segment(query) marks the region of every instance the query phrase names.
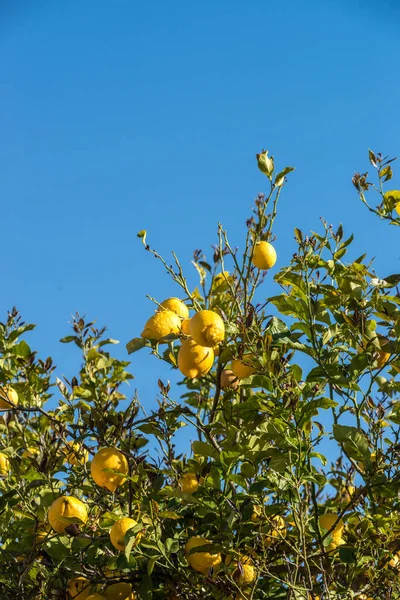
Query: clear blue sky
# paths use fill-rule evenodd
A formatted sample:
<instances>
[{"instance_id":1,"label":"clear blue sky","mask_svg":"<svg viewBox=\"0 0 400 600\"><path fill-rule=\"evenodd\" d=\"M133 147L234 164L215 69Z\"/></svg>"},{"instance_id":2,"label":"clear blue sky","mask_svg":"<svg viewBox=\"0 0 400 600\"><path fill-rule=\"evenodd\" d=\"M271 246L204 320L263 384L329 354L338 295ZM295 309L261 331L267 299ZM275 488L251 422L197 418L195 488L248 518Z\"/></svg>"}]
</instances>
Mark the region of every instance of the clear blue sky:
<instances>
[{"instance_id":1,"label":"clear blue sky","mask_svg":"<svg viewBox=\"0 0 400 600\"><path fill-rule=\"evenodd\" d=\"M0 85L1 129L0 166L2 249L0 315L16 304L28 321L39 324L30 339L43 356L55 356L59 374L70 375L79 364L79 353L57 341L68 332L69 316L77 310L108 326L111 336L120 340L119 356L125 356L125 343L139 332L154 308L145 293L161 300L177 293L159 264L145 252L135 233L147 228L149 242L166 255L174 248L190 274L193 248L210 249L219 220L229 229L233 245L242 246L245 222L255 195L266 188L266 181L256 168L255 155L263 147L271 151L279 167L296 166L283 196L275 231L280 265L288 263L295 248L292 228L319 229L319 216L356 234L353 258L368 249L381 275L398 270L398 231L370 215L358 200L350 181L354 170L368 170L367 147L392 155L400 154L400 37L400 13L395 1L373 2L352 0L249 2L226 0L154 2L87 0L21 2L3 0L0 10L0 54L2 58ZM158 377L168 378L169 371L144 352L134 355L131 368L144 403L153 407ZM272 277L265 285L265 296L273 292ZM400 160L399 173L392 186L400 187Z\"/></svg>"}]
</instances>

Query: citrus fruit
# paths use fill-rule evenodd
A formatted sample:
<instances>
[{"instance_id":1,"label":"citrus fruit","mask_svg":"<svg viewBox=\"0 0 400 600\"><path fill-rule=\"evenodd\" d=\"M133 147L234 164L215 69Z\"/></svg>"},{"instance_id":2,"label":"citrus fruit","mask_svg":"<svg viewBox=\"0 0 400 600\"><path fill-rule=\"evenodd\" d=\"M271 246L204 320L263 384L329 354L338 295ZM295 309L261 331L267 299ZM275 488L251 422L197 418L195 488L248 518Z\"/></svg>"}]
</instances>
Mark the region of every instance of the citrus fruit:
<instances>
[{"instance_id":1,"label":"citrus fruit","mask_svg":"<svg viewBox=\"0 0 400 600\"><path fill-rule=\"evenodd\" d=\"M18 393L10 386L5 386L0 388L0 410L5 410L9 409L18 404Z\"/></svg>"},{"instance_id":2,"label":"citrus fruit","mask_svg":"<svg viewBox=\"0 0 400 600\"><path fill-rule=\"evenodd\" d=\"M38 448L30 446L26 449L23 452L21 456L23 458L33 458L38 455L40 454L40 450Z\"/></svg>"},{"instance_id":3,"label":"citrus fruit","mask_svg":"<svg viewBox=\"0 0 400 600\"><path fill-rule=\"evenodd\" d=\"M55 500L50 507L48 511L48 519L51 526L57 533L64 533L66 527L72 524L86 523L88 516L88 510L86 505L80 500L72 496L62 496Z\"/></svg>"},{"instance_id":4,"label":"citrus fruit","mask_svg":"<svg viewBox=\"0 0 400 600\"><path fill-rule=\"evenodd\" d=\"M87 596L86 600L105 600L105 596L96 592L92 594L91 594L88 596Z\"/></svg>"},{"instance_id":5,"label":"citrus fruit","mask_svg":"<svg viewBox=\"0 0 400 600\"><path fill-rule=\"evenodd\" d=\"M244 355L242 359L233 359L231 365L231 369L234 375L239 379L243 379L248 377L252 375L256 372L256 368L252 365L252 355L248 353Z\"/></svg>"},{"instance_id":6,"label":"citrus fruit","mask_svg":"<svg viewBox=\"0 0 400 600\"><path fill-rule=\"evenodd\" d=\"M201 310L192 317L190 321L190 334L196 343L202 346L208 347L212 347L222 342L225 336L225 328L223 320L216 312L209 310Z\"/></svg>"},{"instance_id":7,"label":"citrus fruit","mask_svg":"<svg viewBox=\"0 0 400 600\"><path fill-rule=\"evenodd\" d=\"M342 536L344 529L344 524L342 520L338 518L336 514L332 513L327 513L320 516L319 519L319 526L328 532L337 521L336 527L329 533L332 537L332 542L324 548L328 552L329 552L337 548L336 547L345 543Z\"/></svg>"},{"instance_id":8,"label":"citrus fruit","mask_svg":"<svg viewBox=\"0 0 400 600\"><path fill-rule=\"evenodd\" d=\"M182 333L186 335L190 335L190 318L187 318L183 320L181 324L181 329Z\"/></svg>"},{"instance_id":9,"label":"citrus fruit","mask_svg":"<svg viewBox=\"0 0 400 600\"><path fill-rule=\"evenodd\" d=\"M162 338L171 334L178 334L181 326L181 320L177 314L170 310L161 310L151 317L146 323L141 335L142 338L148 339L159 340Z\"/></svg>"},{"instance_id":10,"label":"citrus fruit","mask_svg":"<svg viewBox=\"0 0 400 600\"><path fill-rule=\"evenodd\" d=\"M124 483L125 477L112 471L125 474L128 474L128 462L124 455L115 447L111 447L107 448L104 448L98 451L91 462L91 474L96 484L107 489L114 493L118 486Z\"/></svg>"},{"instance_id":11,"label":"citrus fruit","mask_svg":"<svg viewBox=\"0 0 400 600\"><path fill-rule=\"evenodd\" d=\"M114 523L111 528L109 532L110 537L112 545L119 551L124 551L125 547L125 543L124 538L127 531L134 527L138 524L134 519L128 517L124 517ZM138 532L135 545L139 543L141 536Z\"/></svg>"},{"instance_id":12,"label":"citrus fruit","mask_svg":"<svg viewBox=\"0 0 400 600\"><path fill-rule=\"evenodd\" d=\"M83 576L79 576L72 579L68 582L67 590L72 600L87 600L87 599L91 592L91 582Z\"/></svg>"},{"instance_id":13,"label":"citrus fruit","mask_svg":"<svg viewBox=\"0 0 400 600\"><path fill-rule=\"evenodd\" d=\"M256 578L256 570L250 557L244 556L240 558L237 564L237 567L233 575L233 577L239 586L247 586L253 583Z\"/></svg>"},{"instance_id":14,"label":"citrus fruit","mask_svg":"<svg viewBox=\"0 0 400 600\"><path fill-rule=\"evenodd\" d=\"M178 367L182 374L191 379L205 375L211 370L214 360L214 353L213 348L201 346L192 339L188 339L183 342L178 353Z\"/></svg>"},{"instance_id":15,"label":"citrus fruit","mask_svg":"<svg viewBox=\"0 0 400 600\"><path fill-rule=\"evenodd\" d=\"M287 533L285 521L280 515L276 515L270 519L269 528L268 532L263 536L264 545L268 547L274 543L280 541L285 538Z\"/></svg>"},{"instance_id":16,"label":"citrus fruit","mask_svg":"<svg viewBox=\"0 0 400 600\"><path fill-rule=\"evenodd\" d=\"M0 476L4 476L3 477L7 476L10 471L10 463L8 458L4 453L0 453Z\"/></svg>"},{"instance_id":17,"label":"citrus fruit","mask_svg":"<svg viewBox=\"0 0 400 600\"><path fill-rule=\"evenodd\" d=\"M131 584L126 582L119 582L121 583L116 583L109 586L104 590L104 597L108 600L136 600L137 598L136 594L133 592Z\"/></svg>"},{"instance_id":18,"label":"citrus fruit","mask_svg":"<svg viewBox=\"0 0 400 600\"><path fill-rule=\"evenodd\" d=\"M165 300L160 304L160 306L175 313L177 315L182 319L188 319L189 315L189 311L188 307L184 303L184 302L177 298L173 297Z\"/></svg>"},{"instance_id":19,"label":"citrus fruit","mask_svg":"<svg viewBox=\"0 0 400 600\"><path fill-rule=\"evenodd\" d=\"M275 265L277 258L276 252L273 246L268 242L264 241L260 241L255 244L253 252L252 262L254 266L262 270L267 270L271 268Z\"/></svg>"},{"instance_id":20,"label":"citrus fruit","mask_svg":"<svg viewBox=\"0 0 400 600\"><path fill-rule=\"evenodd\" d=\"M344 486L340 488L335 499L340 503L344 504L348 504L351 500L351 498L353 495L355 491L355 487L352 485L347 485L349 486Z\"/></svg>"},{"instance_id":21,"label":"citrus fruit","mask_svg":"<svg viewBox=\"0 0 400 600\"><path fill-rule=\"evenodd\" d=\"M85 464L89 458L89 454L87 450L83 448L83 446L79 442L67 441L67 447L65 450L65 457L63 462L73 466L80 464Z\"/></svg>"},{"instance_id":22,"label":"citrus fruit","mask_svg":"<svg viewBox=\"0 0 400 600\"><path fill-rule=\"evenodd\" d=\"M184 473L179 480L179 484L182 492L191 494L197 491L199 486L199 482L195 473Z\"/></svg>"},{"instance_id":23,"label":"citrus fruit","mask_svg":"<svg viewBox=\"0 0 400 600\"><path fill-rule=\"evenodd\" d=\"M190 551L195 548L210 544L211 542L205 538L198 536L189 539L185 546L185 556L192 569L205 575L209 575L211 568L214 572L219 569L222 560L220 553L211 554L210 552L195 552L190 554Z\"/></svg>"},{"instance_id":24,"label":"citrus fruit","mask_svg":"<svg viewBox=\"0 0 400 600\"><path fill-rule=\"evenodd\" d=\"M239 387L239 383L238 378L233 372L233 371L229 369L226 369L221 372L220 383L222 389L231 389L235 390Z\"/></svg>"}]
</instances>

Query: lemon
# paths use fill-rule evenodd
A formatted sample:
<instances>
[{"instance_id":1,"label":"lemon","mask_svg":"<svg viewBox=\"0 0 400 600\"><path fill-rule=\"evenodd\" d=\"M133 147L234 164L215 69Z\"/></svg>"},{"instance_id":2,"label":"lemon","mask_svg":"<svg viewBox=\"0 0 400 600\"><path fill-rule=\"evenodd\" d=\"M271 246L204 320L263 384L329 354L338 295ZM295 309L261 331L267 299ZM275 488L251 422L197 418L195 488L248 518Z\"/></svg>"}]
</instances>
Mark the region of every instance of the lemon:
<instances>
[{"instance_id":1,"label":"lemon","mask_svg":"<svg viewBox=\"0 0 400 600\"><path fill-rule=\"evenodd\" d=\"M182 374L191 379L205 375L211 370L214 360L214 352L212 348L199 345L192 339L188 339L183 342L178 353L178 367Z\"/></svg>"},{"instance_id":2,"label":"lemon","mask_svg":"<svg viewBox=\"0 0 400 600\"><path fill-rule=\"evenodd\" d=\"M182 333L189 336L190 334L190 318L187 318L183 320L181 324L181 329Z\"/></svg>"},{"instance_id":3,"label":"lemon","mask_svg":"<svg viewBox=\"0 0 400 600\"><path fill-rule=\"evenodd\" d=\"M338 492L336 499L339 503L347 504L351 501L351 497L352 497L355 491L355 487L353 485L349 485L347 486L343 486Z\"/></svg>"},{"instance_id":4,"label":"lemon","mask_svg":"<svg viewBox=\"0 0 400 600\"><path fill-rule=\"evenodd\" d=\"M134 527L138 524L134 519L128 517L124 517L114 523L111 528L109 532L110 537L112 545L119 551L124 551L125 547L125 543L124 539L126 532ZM135 545L139 543L141 536L138 532Z\"/></svg>"},{"instance_id":5,"label":"lemon","mask_svg":"<svg viewBox=\"0 0 400 600\"><path fill-rule=\"evenodd\" d=\"M256 368L252 364L252 355L248 353L244 355L242 359L233 359L231 365L231 369L234 375L239 379L243 379L248 377L252 375L256 372Z\"/></svg>"},{"instance_id":6,"label":"lemon","mask_svg":"<svg viewBox=\"0 0 400 600\"><path fill-rule=\"evenodd\" d=\"M77 600L87 600L87 599L91 592L91 582L84 577L79 576L70 580L67 587L67 591L72 599Z\"/></svg>"},{"instance_id":7,"label":"lemon","mask_svg":"<svg viewBox=\"0 0 400 600\"><path fill-rule=\"evenodd\" d=\"M276 515L270 519L270 526L271 528L266 535L263 535L263 539L264 545L268 547L274 543L280 541L286 537L287 532L286 525L284 519L280 515Z\"/></svg>"},{"instance_id":8,"label":"lemon","mask_svg":"<svg viewBox=\"0 0 400 600\"><path fill-rule=\"evenodd\" d=\"M184 302L177 298L173 297L163 301L160 305L162 307L173 312L177 315L183 320L188 319L189 315L189 311L188 307L184 303Z\"/></svg>"},{"instance_id":9,"label":"lemon","mask_svg":"<svg viewBox=\"0 0 400 600\"><path fill-rule=\"evenodd\" d=\"M132 590L132 584L125 582L120 583L112 584L105 589L104 593L104 597L108 600L136 600L137 598L136 594Z\"/></svg>"},{"instance_id":10,"label":"lemon","mask_svg":"<svg viewBox=\"0 0 400 600\"><path fill-rule=\"evenodd\" d=\"M221 388L224 389L231 389L235 390L238 388L239 384L238 377L234 374L232 370L228 369L221 371L220 384Z\"/></svg>"},{"instance_id":11,"label":"lemon","mask_svg":"<svg viewBox=\"0 0 400 600\"><path fill-rule=\"evenodd\" d=\"M329 531L337 521L337 524L330 534L332 537L332 542L324 549L329 552L337 548L336 547L345 543L342 536L344 529L344 524L341 519L338 521L337 515L333 513L327 513L320 516L319 519L319 526L325 530Z\"/></svg>"},{"instance_id":12,"label":"lemon","mask_svg":"<svg viewBox=\"0 0 400 600\"><path fill-rule=\"evenodd\" d=\"M55 500L50 507L48 513L48 520L52 528L58 533L64 533L66 527L72 524L86 523L88 516L88 512L87 505L80 500L72 496L62 496Z\"/></svg>"},{"instance_id":13,"label":"lemon","mask_svg":"<svg viewBox=\"0 0 400 600\"><path fill-rule=\"evenodd\" d=\"M212 290L215 292L220 293L225 290L228 289L229 285L233 283L233 276L227 271L223 271L223 272L216 274L212 282Z\"/></svg>"},{"instance_id":14,"label":"lemon","mask_svg":"<svg viewBox=\"0 0 400 600\"><path fill-rule=\"evenodd\" d=\"M65 458L63 462L68 464L72 466L80 464L85 464L89 457L88 451L84 449L82 445L78 442L68 441L67 443L69 447L66 448Z\"/></svg>"},{"instance_id":15,"label":"lemon","mask_svg":"<svg viewBox=\"0 0 400 600\"><path fill-rule=\"evenodd\" d=\"M125 476L114 473L108 470L116 471L119 473L128 474L128 462L124 455L115 447L110 447L108 448L104 448L98 451L91 462L91 474L96 484L107 489L114 493L118 486L119 486L125 482Z\"/></svg>"},{"instance_id":16,"label":"lemon","mask_svg":"<svg viewBox=\"0 0 400 600\"><path fill-rule=\"evenodd\" d=\"M0 476L4 477L8 475L10 471L10 463L8 458L4 453L0 453Z\"/></svg>"},{"instance_id":17,"label":"lemon","mask_svg":"<svg viewBox=\"0 0 400 600\"><path fill-rule=\"evenodd\" d=\"M15 405L18 405L18 394L12 387L8 385L0 388L0 410L6 410L11 408Z\"/></svg>"},{"instance_id":18,"label":"lemon","mask_svg":"<svg viewBox=\"0 0 400 600\"><path fill-rule=\"evenodd\" d=\"M233 577L239 586L243 587L247 586L251 584L255 581L256 577L256 570L250 557L246 556L242 556L238 562Z\"/></svg>"},{"instance_id":19,"label":"lemon","mask_svg":"<svg viewBox=\"0 0 400 600\"><path fill-rule=\"evenodd\" d=\"M190 321L190 334L196 343L202 346L208 347L212 347L222 342L225 337L225 327L222 319L216 312L209 310L201 310L192 317Z\"/></svg>"},{"instance_id":20,"label":"lemon","mask_svg":"<svg viewBox=\"0 0 400 600\"><path fill-rule=\"evenodd\" d=\"M100 594L96 592L97 593L94 593L89 596L87 596L86 600L105 600L105 596Z\"/></svg>"},{"instance_id":21,"label":"lemon","mask_svg":"<svg viewBox=\"0 0 400 600\"><path fill-rule=\"evenodd\" d=\"M208 552L197 552L190 554L189 553L192 549L210 544L211 542L205 538L198 536L189 539L185 546L185 556L192 569L205 575L209 575L210 569L213 569L214 572L218 570L222 561L220 553L212 554Z\"/></svg>"},{"instance_id":22,"label":"lemon","mask_svg":"<svg viewBox=\"0 0 400 600\"><path fill-rule=\"evenodd\" d=\"M21 456L23 458L33 458L38 455L40 454L40 450L37 448L31 446L24 450L24 451Z\"/></svg>"},{"instance_id":23,"label":"lemon","mask_svg":"<svg viewBox=\"0 0 400 600\"><path fill-rule=\"evenodd\" d=\"M178 334L181 327L181 321L178 315L174 312L170 310L160 310L146 322L144 329L141 334L141 337L148 339L159 340L164 337L173 334Z\"/></svg>"},{"instance_id":24,"label":"lemon","mask_svg":"<svg viewBox=\"0 0 400 600\"><path fill-rule=\"evenodd\" d=\"M199 482L195 473L186 473L182 475L179 481L180 489L181 487L182 492L191 494L197 491L199 486Z\"/></svg>"},{"instance_id":25,"label":"lemon","mask_svg":"<svg viewBox=\"0 0 400 600\"><path fill-rule=\"evenodd\" d=\"M277 258L276 252L273 246L269 243L265 241L260 241L255 244L253 252L252 262L254 266L260 269L265 270L272 268L275 265Z\"/></svg>"}]
</instances>

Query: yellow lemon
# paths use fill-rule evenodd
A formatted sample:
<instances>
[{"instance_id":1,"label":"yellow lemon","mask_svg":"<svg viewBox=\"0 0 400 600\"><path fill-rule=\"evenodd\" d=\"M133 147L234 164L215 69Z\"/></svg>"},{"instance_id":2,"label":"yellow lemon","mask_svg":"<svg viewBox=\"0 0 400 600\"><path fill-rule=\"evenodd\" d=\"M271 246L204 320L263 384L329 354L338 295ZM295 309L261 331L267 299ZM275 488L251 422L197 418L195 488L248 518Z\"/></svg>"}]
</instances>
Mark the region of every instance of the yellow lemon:
<instances>
[{"instance_id":1,"label":"yellow lemon","mask_svg":"<svg viewBox=\"0 0 400 600\"><path fill-rule=\"evenodd\" d=\"M105 588L104 595L107 600L136 600L137 598L136 594L133 592L131 584L126 582L122 582L120 583L113 584Z\"/></svg>"},{"instance_id":2,"label":"yellow lemon","mask_svg":"<svg viewBox=\"0 0 400 600\"><path fill-rule=\"evenodd\" d=\"M220 383L220 385L222 389L230 389L235 390L239 387L239 383L238 378L233 372L233 371L229 369L226 369L221 372Z\"/></svg>"},{"instance_id":3,"label":"yellow lemon","mask_svg":"<svg viewBox=\"0 0 400 600\"><path fill-rule=\"evenodd\" d=\"M80 500L72 496L62 496L55 500L48 510L48 519L51 526L57 533L64 533L66 527L72 524L86 523L88 516L88 512L87 505Z\"/></svg>"},{"instance_id":4,"label":"yellow lemon","mask_svg":"<svg viewBox=\"0 0 400 600\"><path fill-rule=\"evenodd\" d=\"M179 333L181 326L181 320L177 314L170 310L162 310L158 312L147 321L140 336L146 339L153 339L157 341L166 336Z\"/></svg>"},{"instance_id":5,"label":"yellow lemon","mask_svg":"<svg viewBox=\"0 0 400 600\"><path fill-rule=\"evenodd\" d=\"M384 195L384 200L387 202L393 202L395 211L400 215L400 190L388 190Z\"/></svg>"},{"instance_id":6,"label":"yellow lemon","mask_svg":"<svg viewBox=\"0 0 400 600\"><path fill-rule=\"evenodd\" d=\"M332 541L329 545L325 547L325 551L329 552L336 549L336 547L345 543L342 536L344 529L344 524L341 519L338 521L337 515L333 513L327 513L320 516L319 519L319 526L325 530L329 531L336 522L338 523L332 531L331 530Z\"/></svg>"},{"instance_id":7,"label":"yellow lemon","mask_svg":"<svg viewBox=\"0 0 400 600\"><path fill-rule=\"evenodd\" d=\"M270 529L263 537L264 545L268 547L274 543L280 541L286 537L287 533L286 525L284 519L280 515L276 515L270 519L270 523L269 525Z\"/></svg>"},{"instance_id":8,"label":"yellow lemon","mask_svg":"<svg viewBox=\"0 0 400 600\"><path fill-rule=\"evenodd\" d=\"M211 370L214 360L214 353L213 348L201 346L192 339L188 339L183 342L178 353L178 367L182 374L191 379L205 375Z\"/></svg>"},{"instance_id":9,"label":"yellow lemon","mask_svg":"<svg viewBox=\"0 0 400 600\"><path fill-rule=\"evenodd\" d=\"M350 502L353 495L355 491L355 487L352 485L347 485L349 486L344 486L339 490L337 495L336 498L337 501L344 504L348 504Z\"/></svg>"},{"instance_id":10,"label":"yellow lemon","mask_svg":"<svg viewBox=\"0 0 400 600\"><path fill-rule=\"evenodd\" d=\"M252 364L252 355L248 353L244 355L242 359L233 359L231 365L231 369L235 376L239 379L243 379L248 377L252 375L256 372L256 368Z\"/></svg>"},{"instance_id":11,"label":"yellow lemon","mask_svg":"<svg viewBox=\"0 0 400 600\"><path fill-rule=\"evenodd\" d=\"M216 274L212 282L212 290L215 292L220 293L225 290L229 287L229 285L233 283L233 278L228 271L223 271L223 272Z\"/></svg>"},{"instance_id":12,"label":"yellow lemon","mask_svg":"<svg viewBox=\"0 0 400 600\"><path fill-rule=\"evenodd\" d=\"M10 463L8 458L4 453L0 453L0 476L4 477L8 475L10 471Z\"/></svg>"},{"instance_id":13,"label":"yellow lemon","mask_svg":"<svg viewBox=\"0 0 400 600\"><path fill-rule=\"evenodd\" d=\"M21 456L23 458L33 458L39 454L40 454L40 450L37 448L31 446L24 450L24 451Z\"/></svg>"},{"instance_id":14,"label":"yellow lemon","mask_svg":"<svg viewBox=\"0 0 400 600\"><path fill-rule=\"evenodd\" d=\"M256 242L253 253L252 262L254 266L258 268L263 270L267 270L271 268L275 265L277 258L276 252L273 246L269 243L265 241L259 241L261 242Z\"/></svg>"},{"instance_id":15,"label":"yellow lemon","mask_svg":"<svg viewBox=\"0 0 400 600\"><path fill-rule=\"evenodd\" d=\"M18 394L12 387L8 385L0 388L0 410L6 410L11 408L15 405L18 405Z\"/></svg>"},{"instance_id":16,"label":"yellow lemon","mask_svg":"<svg viewBox=\"0 0 400 600\"><path fill-rule=\"evenodd\" d=\"M209 310L201 310L192 317L190 321L190 334L196 343L202 346L208 347L212 347L222 342L225 337L225 328L223 320L216 312Z\"/></svg>"},{"instance_id":17,"label":"yellow lemon","mask_svg":"<svg viewBox=\"0 0 400 600\"><path fill-rule=\"evenodd\" d=\"M208 552L197 552L189 554L192 549L210 544L211 542L205 538L198 536L189 539L185 546L185 556L192 569L205 575L209 575L211 568L215 573L219 568L222 561L220 553L212 554Z\"/></svg>"},{"instance_id":18,"label":"yellow lemon","mask_svg":"<svg viewBox=\"0 0 400 600\"><path fill-rule=\"evenodd\" d=\"M65 453L65 458L63 462L68 464L72 466L80 464L85 464L89 457L88 451L84 449L82 445L78 442L68 441L67 443L69 447L66 448Z\"/></svg>"},{"instance_id":19,"label":"yellow lemon","mask_svg":"<svg viewBox=\"0 0 400 600\"><path fill-rule=\"evenodd\" d=\"M128 473L128 462L124 455L115 447L111 447L109 448L104 448L98 451L91 462L91 474L96 484L107 489L114 493L118 486L124 483L125 479L123 475L117 474L111 471L126 474Z\"/></svg>"},{"instance_id":20,"label":"yellow lemon","mask_svg":"<svg viewBox=\"0 0 400 600\"><path fill-rule=\"evenodd\" d=\"M180 479L179 484L182 492L191 494L197 491L199 486L199 482L195 473L184 473Z\"/></svg>"},{"instance_id":21,"label":"yellow lemon","mask_svg":"<svg viewBox=\"0 0 400 600\"><path fill-rule=\"evenodd\" d=\"M83 576L79 576L70 580L67 587L67 591L73 600L87 600L87 599L91 592L91 582Z\"/></svg>"},{"instance_id":22,"label":"yellow lemon","mask_svg":"<svg viewBox=\"0 0 400 600\"><path fill-rule=\"evenodd\" d=\"M181 329L182 333L188 336L190 335L190 320L192 319L187 318L183 320L181 324Z\"/></svg>"},{"instance_id":23,"label":"yellow lemon","mask_svg":"<svg viewBox=\"0 0 400 600\"><path fill-rule=\"evenodd\" d=\"M189 311L188 307L184 303L184 302L177 298L173 297L163 301L160 305L162 307L173 312L177 315L183 320L188 319L189 315Z\"/></svg>"},{"instance_id":24,"label":"yellow lemon","mask_svg":"<svg viewBox=\"0 0 400 600\"><path fill-rule=\"evenodd\" d=\"M243 587L247 586L251 584L255 581L256 577L256 570L250 557L244 556L240 558L237 564L237 567L233 575L234 578L238 585Z\"/></svg>"},{"instance_id":25,"label":"yellow lemon","mask_svg":"<svg viewBox=\"0 0 400 600\"><path fill-rule=\"evenodd\" d=\"M119 520L113 524L109 532L110 538L112 544L116 549L120 551L124 551L125 547L125 543L124 539L127 532L138 524L134 519L128 517L124 517ZM142 535L138 532L135 544L136 546L139 542Z\"/></svg>"}]
</instances>

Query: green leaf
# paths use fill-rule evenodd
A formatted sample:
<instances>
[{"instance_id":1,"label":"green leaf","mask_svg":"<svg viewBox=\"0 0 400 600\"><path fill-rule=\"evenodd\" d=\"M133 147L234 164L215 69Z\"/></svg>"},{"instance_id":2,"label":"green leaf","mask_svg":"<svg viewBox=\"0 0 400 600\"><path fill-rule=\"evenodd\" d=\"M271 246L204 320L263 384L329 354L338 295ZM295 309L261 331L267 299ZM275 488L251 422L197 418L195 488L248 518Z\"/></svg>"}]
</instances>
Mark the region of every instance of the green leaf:
<instances>
[{"instance_id":1,"label":"green leaf","mask_svg":"<svg viewBox=\"0 0 400 600\"><path fill-rule=\"evenodd\" d=\"M193 453L202 456L213 458L217 458L218 456L218 452L214 447L210 445L205 442L199 441L195 441L193 442L192 443L192 447Z\"/></svg>"},{"instance_id":2,"label":"green leaf","mask_svg":"<svg viewBox=\"0 0 400 600\"><path fill-rule=\"evenodd\" d=\"M339 549L339 557L340 561L346 564L349 564L357 562L356 561L355 549L353 547L345 546L341 546Z\"/></svg>"},{"instance_id":3,"label":"green leaf","mask_svg":"<svg viewBox=\"0 0 400 600\"><path fill-rule=\"evenodd\" d=\"M354 427L335 424L333 426L333 435L335 440L342 444L344 449L349 456L354 459L370 462L370 454L368 445L368 441L363 431Z\"/></svg>"},{"instance_id":4,"label":"green leaf","mask_svg":"<svg viewBox=\"0 0 400 600\"><path fill-rule=\"evenodd\" d=\"M147 232L146 230L142 230L138 232L137 235L138 238L141 238L143 245L146 246L146 238Z\"/></svg>"},{"instance_id":5,"label":"green leaf","mask_svg":"<svg viewBox=\"0 0 400 600\"><path fill-rule=\"evenodd\" d=\"M153 596L152 590L153 590L152 578L148 575L145 575L142 579L139 585L137 590L140 598L142 600L152 600Z\"/></svg>"},{"instance_id":6,"label":"green leaf","mask_svg":"<svg viewBox=\"0 0 400 600\"><path fill-rule=\"evenodd\" d=\"M150 558L147 565L147 574L150 576L152 573L154 569L154 567L156 563L159 558L158 556L154 556Z\"/></svg>"},{"instance_id":7,"label":"green leaf","mask_svg":"<svg viewBox=\"0 0 400 600\"><path fill-rule=\"evenodd\" d=\"M129 341L126 345L126 347L128 354L131 354L139 350L149 344L148 343L146 339L140 338L133 338L133 339Z\"/></svg>"},{"instance_id":8,"label":"green leaf","mask_svg":"<svg viewBox=\"0 0 400 600\"><path fill-rule=\"evenodd\" d=\"M10 352L15 355L18 356L25 358L31 356L32 352L28 344L23 340L22 341L15 345L10 349Z\"/></svg>"},{"instance_id":9,"label":"green leaf","mask_svg":"<svg viewBox=\"0 0 400 600\"><path fill-rule=\"evenodd\" d=\"M275 186L279 187L280 186L284 183L284 179L286 175L295 170L295 168L293 167L287 167L284 169L276 176L275 181Z\"/></svg>"}]
</instances>

